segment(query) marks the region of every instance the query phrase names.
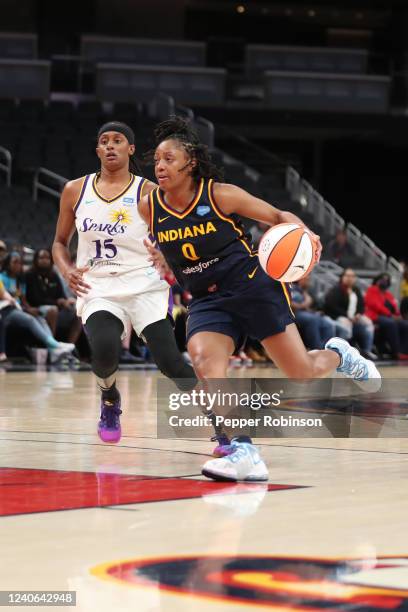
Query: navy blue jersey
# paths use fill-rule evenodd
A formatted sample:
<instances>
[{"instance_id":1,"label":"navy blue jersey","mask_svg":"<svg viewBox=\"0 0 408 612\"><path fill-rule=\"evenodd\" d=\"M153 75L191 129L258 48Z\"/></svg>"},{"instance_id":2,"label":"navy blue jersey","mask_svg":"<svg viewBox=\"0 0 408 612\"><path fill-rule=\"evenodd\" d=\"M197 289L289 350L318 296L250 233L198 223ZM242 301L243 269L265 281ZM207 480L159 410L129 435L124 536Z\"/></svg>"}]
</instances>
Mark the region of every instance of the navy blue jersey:
<instances>
[{"instance_id":1,"label":"navy blue jersey","mask_svg":"<svg viewBox=\"0 0 408 612\"><path fill-rule=\"evenodd\" d=\"M163 191L158 188L150 192L150 219L151 231L159 247L181 286L187 289L194 296L201 296L216 290L233 286L259 265L257 253L252 250L249 236L245 234L241 221L237 215L225 215L217 206L212 192L213 180L200 179L195 197L189 206L181 213L166 203Z\"/></svg>"}]
</instances>

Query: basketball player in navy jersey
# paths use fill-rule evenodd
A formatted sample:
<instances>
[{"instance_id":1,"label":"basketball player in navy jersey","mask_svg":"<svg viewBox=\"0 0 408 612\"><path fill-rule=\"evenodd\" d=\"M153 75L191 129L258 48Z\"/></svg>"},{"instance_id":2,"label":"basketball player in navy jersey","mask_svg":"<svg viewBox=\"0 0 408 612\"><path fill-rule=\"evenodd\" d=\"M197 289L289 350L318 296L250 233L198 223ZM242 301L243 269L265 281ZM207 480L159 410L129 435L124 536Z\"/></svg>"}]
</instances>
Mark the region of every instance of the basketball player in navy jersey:
<instances>
[{"instance_id":1,"label":"basketball player in navy jersey","mask_svg":"<svg viewBox=\"0 0 408 612\"><path fill-rule=\"evenodd\" d=\"M115 383L121 345L121 341L129 322L146 343L160 370L174 380L184 390L193 388L197 381L193 369L185 363L177 347L168 314L169 300L169 285L159 275L150 262L143 241L147 234L147 226L138 213L137 204L141 195L149 193L156 185L139 176L132 157L135 151L134 134L130 127L120 122L108 122L98 131L96 152L101 164L99 172L68 182L63 190L53 249L54 260L72 290L77 296L77 313L81 316L91 347L92 367L101 391L101 414L97 432L104 442L117 443L121 438L120 413L120 395ZM69 243L76 228L78 235L77 263L73 266L69 252Z\"/></svg>"},{"instance_id":2,"label":"basketball player in navy jersey","mask_svg":"<svg viewBox=\"0 0 408 612\"><path fill-rule=\"evenodd\" d=\"M154 153L155 173L159 186L139 201L139 211L155 238L158 250L146 241L146 245L156 266L162 269L169 265L180 285L192 294L187 323L187 347L197 374L201 379L222 378L226 376L229 358L246 334L260 341L273 362L290 378L303 379L323 377L336 370L359 381L381 377L373 363L365 359L344 340L334 338L328 341L324 350L307 351L298 332L285 285L270 278L259 265L258 259L239 221L239 215L270 225L286 222L305 224L291 212L283 212L234 185L218 182L220 175L193 129L182 118L174 117L159 124L155 130L156 146ZM216 479L247 480L266 480L268 470L250 440L235 439L230 445L224 433L220 441L219 454L226 456L207 461L203 468L203 474ZM321 249L319 237L312 234L319 260Z\"/></svg>"}]
</instances>

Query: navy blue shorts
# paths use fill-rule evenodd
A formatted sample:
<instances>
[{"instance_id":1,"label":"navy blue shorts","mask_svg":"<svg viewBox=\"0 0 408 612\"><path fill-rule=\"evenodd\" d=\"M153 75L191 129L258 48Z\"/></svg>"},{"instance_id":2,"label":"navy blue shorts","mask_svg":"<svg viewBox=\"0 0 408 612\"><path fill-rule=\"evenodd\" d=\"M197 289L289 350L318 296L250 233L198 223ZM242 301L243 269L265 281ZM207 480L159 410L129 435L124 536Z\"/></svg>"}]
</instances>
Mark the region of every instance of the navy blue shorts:
<instances>
[{"instance_id":1,"label":"navy blue shorts","mask_svg":"<svg viewBox=\"0 0 408 612\"><path fill-rule=\"evenodd\" d=\"M187 342L195 334L203 331L220 333L231 337L237 348L241 346L247 336L261 341L268 337L285 331L286 326L294 322L295 318L290 306L290 300L287 287L266 275L260 267L253 278L243 278L233 289L216 291L199 298L193 298L188 308L187 331Z\"/></svg>"}]
</instances>

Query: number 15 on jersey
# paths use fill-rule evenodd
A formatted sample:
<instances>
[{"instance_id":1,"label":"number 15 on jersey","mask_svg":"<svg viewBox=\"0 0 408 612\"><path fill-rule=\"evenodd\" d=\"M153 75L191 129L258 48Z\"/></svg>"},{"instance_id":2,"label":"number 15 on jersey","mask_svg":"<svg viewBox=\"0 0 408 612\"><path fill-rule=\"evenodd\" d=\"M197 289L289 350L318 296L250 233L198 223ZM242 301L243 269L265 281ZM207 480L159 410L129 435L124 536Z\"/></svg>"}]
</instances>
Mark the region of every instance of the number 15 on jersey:
<instances>
[{"instance_id":1,"label":"number 15 on jersey","mask_svg":"<svg viewBox=\"0 0 408 612\"><path fill-rule=\"evenodd\" d=\"M95 259L103 259L101 258L113 259L117 254L117 247L113 243L113 239L105 239L104 241L96 240L92 241L96 246L96 250Z\"/></svg>"}]
</instances>

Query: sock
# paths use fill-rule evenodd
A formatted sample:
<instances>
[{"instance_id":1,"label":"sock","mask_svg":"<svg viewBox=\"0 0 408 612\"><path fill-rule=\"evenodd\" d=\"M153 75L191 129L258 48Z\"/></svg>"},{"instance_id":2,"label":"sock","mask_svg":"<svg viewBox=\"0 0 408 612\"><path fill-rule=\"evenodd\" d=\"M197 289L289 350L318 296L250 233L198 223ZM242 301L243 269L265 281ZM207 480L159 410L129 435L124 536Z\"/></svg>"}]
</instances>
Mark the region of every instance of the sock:
<instances>
[{"instance_id":1,"label":"sock","mask_svg":"<svg viewBox=\"0 0 408 612\"><path fill-rule=\"evenodd\" d=\"M216 425L216 417L215 413L211 410L212 411L207 411L204 413L206 417L210 419L214 429L216 435L218 436L223 434L224 433L221 425Z\"/></svg>"},{"instance_id":2,"label":"sock","mask_svg":"<svg viewBox=\"0 0 408 612\"><path fill-rule=\"evenodd\" d=\"M327 347L327 350L330 350L334 352L338 355L339 359L339 365L335 368L337 369L341 367L343 363L343 358L341 353L337 348L333 347Z\"/></svg>"},{"instance_id":3,"label":"sock","mask_svg":"<svg viewBox=\"0 0 408 612\"><path fill-rule=\"evenodd\" d=\"M100 388L103 389L108 389L113 386L116 382L116 376L117 370L115 370L112 374L106 377L102 378L97 375L97 382Z\"/></svg>"},{"instance_id":4,"label":"sock","mask_svg":"<svg viewBox=\"0 0 408 612\"><path fill-rule=\"evenodd\" d=\"M104 387L98 383L98 386L100 390L102 395L102 399L105 401L108 401L113 403L118 400L120 396L119 392L116 387L116 382L115 382L109 387Z\"/></svg>"}]
</instances>

